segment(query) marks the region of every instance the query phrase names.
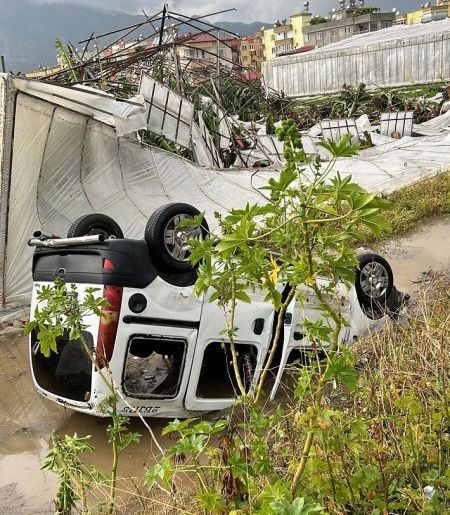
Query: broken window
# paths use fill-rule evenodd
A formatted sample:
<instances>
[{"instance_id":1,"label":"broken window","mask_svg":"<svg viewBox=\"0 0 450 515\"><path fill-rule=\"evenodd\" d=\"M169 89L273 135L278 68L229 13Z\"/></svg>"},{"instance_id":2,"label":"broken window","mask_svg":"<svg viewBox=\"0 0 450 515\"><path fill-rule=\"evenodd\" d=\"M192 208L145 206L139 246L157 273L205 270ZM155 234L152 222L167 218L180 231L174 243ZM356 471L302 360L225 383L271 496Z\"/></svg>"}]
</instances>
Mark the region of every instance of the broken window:
<instances>
[{"instance_id":1,"label":"broken window","mask_svg":"<svg viewBox=\"0 0 450 515\"><path fill-rule=\"evenodd\" d=\"M233 368L231 351L228 343L220 342L212 342L205 348L201 371L197 386L196 395L198 398L219 399L228 399L237 396L239 392L235 377L235 373ZM246 387L251 385L256 364L257 349L254 345L246 344L236 344L236 348L239 368L241 377Z\"/></svg>"},{"instance_id":2,"label":"broken window","mask_svg":"<svg viewBox=\"0 0 450 515\"><path fill-rule=\"evenodd\" d=\"M187 343L186 340L159 336L148 336L138 335L130 338L127 351L124 374L124 392L133 397L156 398L174 398L178 394L183 370Z\"/></svg>"},{"instance_id":3,"label":"broken window","mask_svg":"<svg viewBox=\"0 0 450 515\"><path fill-rule=\"evenodd\" d=\"M80 340L70 340L68 332L57 338L56 343L57 352L52 352L48 358L41 353L36 331L34 329L30 337L32 367L37 384L45 390L53 394L69 399L83 402L89 400L91 392L92 362L82 345ZM93 337L89 332L83 331L84 340L89 348L93 348Z\"/></svg>"}]
</instances>

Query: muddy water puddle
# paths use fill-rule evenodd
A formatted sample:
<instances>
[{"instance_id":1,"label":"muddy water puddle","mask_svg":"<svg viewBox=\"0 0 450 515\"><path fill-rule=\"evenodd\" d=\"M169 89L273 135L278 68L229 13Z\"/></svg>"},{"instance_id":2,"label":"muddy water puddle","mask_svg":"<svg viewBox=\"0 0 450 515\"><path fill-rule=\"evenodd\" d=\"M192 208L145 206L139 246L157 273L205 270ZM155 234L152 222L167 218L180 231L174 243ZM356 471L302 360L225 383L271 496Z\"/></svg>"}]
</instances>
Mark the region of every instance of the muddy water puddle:
<instances>
[{"instance_id":1,"label":"muddy water puddle","mask_svg":"<svg viewBox=\"0 0 450 515\"><path fill-rule=\"evenodd\" d=\"M48 451L51 433L54 429L60 434L92 435L91 442L97 451L86 456L86 460L93 465L106 471L110 468L112 455L105 436L108 419L95 418L65 409L49 401L37 393L33 385L29 369L27 340L24 336L11 340L0 340L0 515L20 515L53 513L52 502L57 490L56 476L52 473L40 470L41 464ZM124 452L119 468L119 476L136 478L142 477L145 469L153 463L157 451L148 433L139 420L132 420L131 428L142 435L140 445L132 445ZM162 438L159 434L168 421L155 419L151 425L156 434L161 445L169 445L171 440Z\"/></svg>"},{"instance_id":2,"label":"muddy water puddle","mask_svg":"<svg viewBox=\"0 0 450 515\"><path fill-rule=\"evenodd\" d=\"M0 515L45 514L53 512L52 503L57 487L55 474L40 470L42 461L48 451L51 432L55 430L61 434L92 435L92 442L97 452L86 456L88 462L106 471L110 468L111 454L104 432L109 421L65 410L42 397L34 389L29 369L27 342L25 336L14 339L0 340ZM420 228L413 236L386 244L382 252L392 265L396 284L399 289L413 294L418 288L417 280L427 280L426 271L450 269L450 219ZM132 420L132 430L142 433L141 444L129 446L121 458L118 476L138 478L142 476L144 469L152 464L157 451L149 435L139 420ZM155 419L150 422L163 448L171 443L168 439L161 438L160 434L167 421Z\"/></svg>"},{"instance_id":3,"label":"muddy water puddle","mask_svg":"<svg viewBox=\"0 0 450 515\"><path fill-rule=\"evenodd\" d=\"M420 283L429 280L429 272L438 272L446 270L449 274L450 266L450 217L434 224L422 226L415 233L408 237L394 240L383 246L381 254L387 258L392 267L397 288L413 295L417 292Z\"/></svg>"}]
</instances>

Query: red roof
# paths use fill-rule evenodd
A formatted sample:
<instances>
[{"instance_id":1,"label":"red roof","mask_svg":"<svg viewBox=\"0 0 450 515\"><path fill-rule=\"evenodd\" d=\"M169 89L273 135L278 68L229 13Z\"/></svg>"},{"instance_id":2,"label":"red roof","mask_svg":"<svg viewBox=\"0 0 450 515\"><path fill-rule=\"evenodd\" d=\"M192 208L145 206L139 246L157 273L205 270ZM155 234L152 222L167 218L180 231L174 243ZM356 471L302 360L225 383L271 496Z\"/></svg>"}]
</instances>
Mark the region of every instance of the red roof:
<instances>
[{"instance_id":1,"label":"red roof","mask_svg":"<svg viewBox=\"0 0 450 515\"><path fill-rule=\"evenodd\" d=\"M219 38L207 33L198 33L200 34L196 34L190 35L190 36L188 40L193 43L208 43L215 42L219 39L219 40L224 42L233 40L233 38Z\"/></svg>"},{"instance_id":2,"label":"red roof","mask_svg":"<svg viewBox=\"0 0 450 515\"><path fill-rule=\"evenodd\" d=\"M261 78L262 74L261 73L250 70L243 70L241 74L245 79L249 81L253 81Z\"/></svg>"},{"instance_id":3,"label":"red roof","mask_svg":"<svg viewBox=\"0 0 450 515\"><path fill-rule=\"evenodd\" d=\"M316 48L314 45L308 45L310 46L305 46L289 51L284 52L280 54L279 55L279 56L283 56L292 55L298 54L310 51Z\"/></svg>"}]
</instances>

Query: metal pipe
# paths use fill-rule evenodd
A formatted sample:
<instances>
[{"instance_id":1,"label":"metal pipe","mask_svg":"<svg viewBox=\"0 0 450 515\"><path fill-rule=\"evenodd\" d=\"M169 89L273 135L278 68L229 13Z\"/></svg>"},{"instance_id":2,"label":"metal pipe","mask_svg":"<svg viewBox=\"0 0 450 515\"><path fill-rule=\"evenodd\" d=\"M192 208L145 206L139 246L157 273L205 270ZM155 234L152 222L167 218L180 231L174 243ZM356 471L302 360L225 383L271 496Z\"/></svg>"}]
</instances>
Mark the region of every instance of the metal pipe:
<instances>
[{"instance_id":1,"label":"metal pipe","mask_svg":"<svg viewBox=\"0 0 450 515\"><path fill-rule=\"evenodd\" d=\"M43 240L50 239L60 239L60 237L56 235L52 234L51 235L49 234L44 233L41 231L35 231L32 237L35 238Z\"/></svg>"},{"instance_id":2,"label":"metal pipe","mask_svg":"<svg viewBox=\"0 0 450 515\"><path fill-rule=\"evenodd\" d=\"M47 247L52 248L72 246L81 245L86 245L105 242L106 238L105 235L100 234L96 235L85 236L70 238L50 239L42 240L38 238L32 238L28 241L28 245L32 247Z\"/></svg>"}]
</instances>

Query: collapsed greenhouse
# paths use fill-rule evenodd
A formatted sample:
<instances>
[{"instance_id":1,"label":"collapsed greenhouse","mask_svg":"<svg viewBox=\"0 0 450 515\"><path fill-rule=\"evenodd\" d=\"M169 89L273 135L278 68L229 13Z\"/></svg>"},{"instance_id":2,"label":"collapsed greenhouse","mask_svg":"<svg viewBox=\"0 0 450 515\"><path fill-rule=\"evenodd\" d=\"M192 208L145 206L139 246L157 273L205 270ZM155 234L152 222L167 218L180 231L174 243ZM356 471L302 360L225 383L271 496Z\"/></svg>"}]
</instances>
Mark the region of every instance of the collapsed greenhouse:
<instances>
[{"instance_id":1,"label":"collapsed greenhouse","mask_svg":"<svg viewBox=\"0 0 450 515\"><path fill-rule=\"evenodd\" d=\"M287 96L302 96L332 93L339 91L343 84L354 85L364 83L372 87L398 86L404 84L423 84L439 81L450 76L450 18L445 20L413 25L399 25L369 33L358 34L338 42L297 55L282 57L264 62L262 70L268 87L284 92Z\"/></svg>"},{"instance_id":2,"label":"collapsed greenhouse","mask_svg":"<svg viewBox=\"0 0 450 515\"><path fill-rule=\"evenodd\" d=\"M139 37L131 54L128 45L109 55L96 50L89 58L86 51L94 36L80 42L87 44L81 54L70 44L64 47L65 67L40 81L7 74L0 74L0 306L3 312L30 304L32 251L26 243L35 230L64 237L72 221L88 213L108 214L118 222L126 238L143 238L148 217L159 207L171 202L187 202L205 213L214 230L214 212L223 212L250 202L268 202L260 190L283 166L283 147L274 134L275 125L296 113L278 91L264 91L263 80L247 80L242 66L232 62L221 63L222 58L200 59L193 67L190 59L183 66L176 51L177 44L188 47L193 34L178 35L176 29L184 24L208 34L217 33L217 45L229 45L230 41L221 39L217 28L200 18L195 19L169 12L166 8L139 24L96 36L96 40L112 34L121 42L132 32L159 21L161 26L144 39L153 38L153 45L143 48ZM438 172L450 163L450 110L446 110L449 89L444 89L430 110L422 101L422 114L413 118L415 106L401 101L395 105L390 98L385 114L378 109L367 115L356 110L339 107L328 116L303 116L303 145L307 163L318 158L328 167L330 157L319 143L349 134L353 142L361 144L359 156L339 159L335 170L350 176L364 188L377 193L386 193ZM110 41L105 48L114 48Z\"/></svg>"},{"instance_id":3,"label":"collapsed greenhouse","mask_svg":"<svg viewBox=\"0 0 450 515\"><path fill-rule=\"evenodd\" d=\"M172 109L168 93L162 98L148 101L148 87L165 88L153 82L150 77L143 78L139 95L128 101L123 101L97 91L76 87L69 88L2 75L0 79L0 161L1 165L0 258L0 285L3 307L27 305L31 288L31 266L32 250L25 245L32 232L38 228L47 233L64 235L72 221L81 215L94 212L103 213L114 217L123 229L126 237L141 238L148 218L155 209L169 202L189 202L214 219L212 213L240 206L247 202L265 202L265 198L258 189L280 168L279 162L264 168L219 168L209 161L215 151L207 145L193 117L193 112L183 108L183 115L179 118L168 115ZM344 175L351 174L356 181L369 190L379 192L390 191L436 172L447 165L450 159L450 112L424 124L423 130L432 135L418 137L406 136L400 139L387 138L380 144L362 151L357 158L339 159L337 169ZM167 132L179 141L187 137L196 157L192 160L138 141L137 130L161 122L161 101L166 107ZM179 110L179 98L174 104Z\"/></svg>"}]
</instances>

